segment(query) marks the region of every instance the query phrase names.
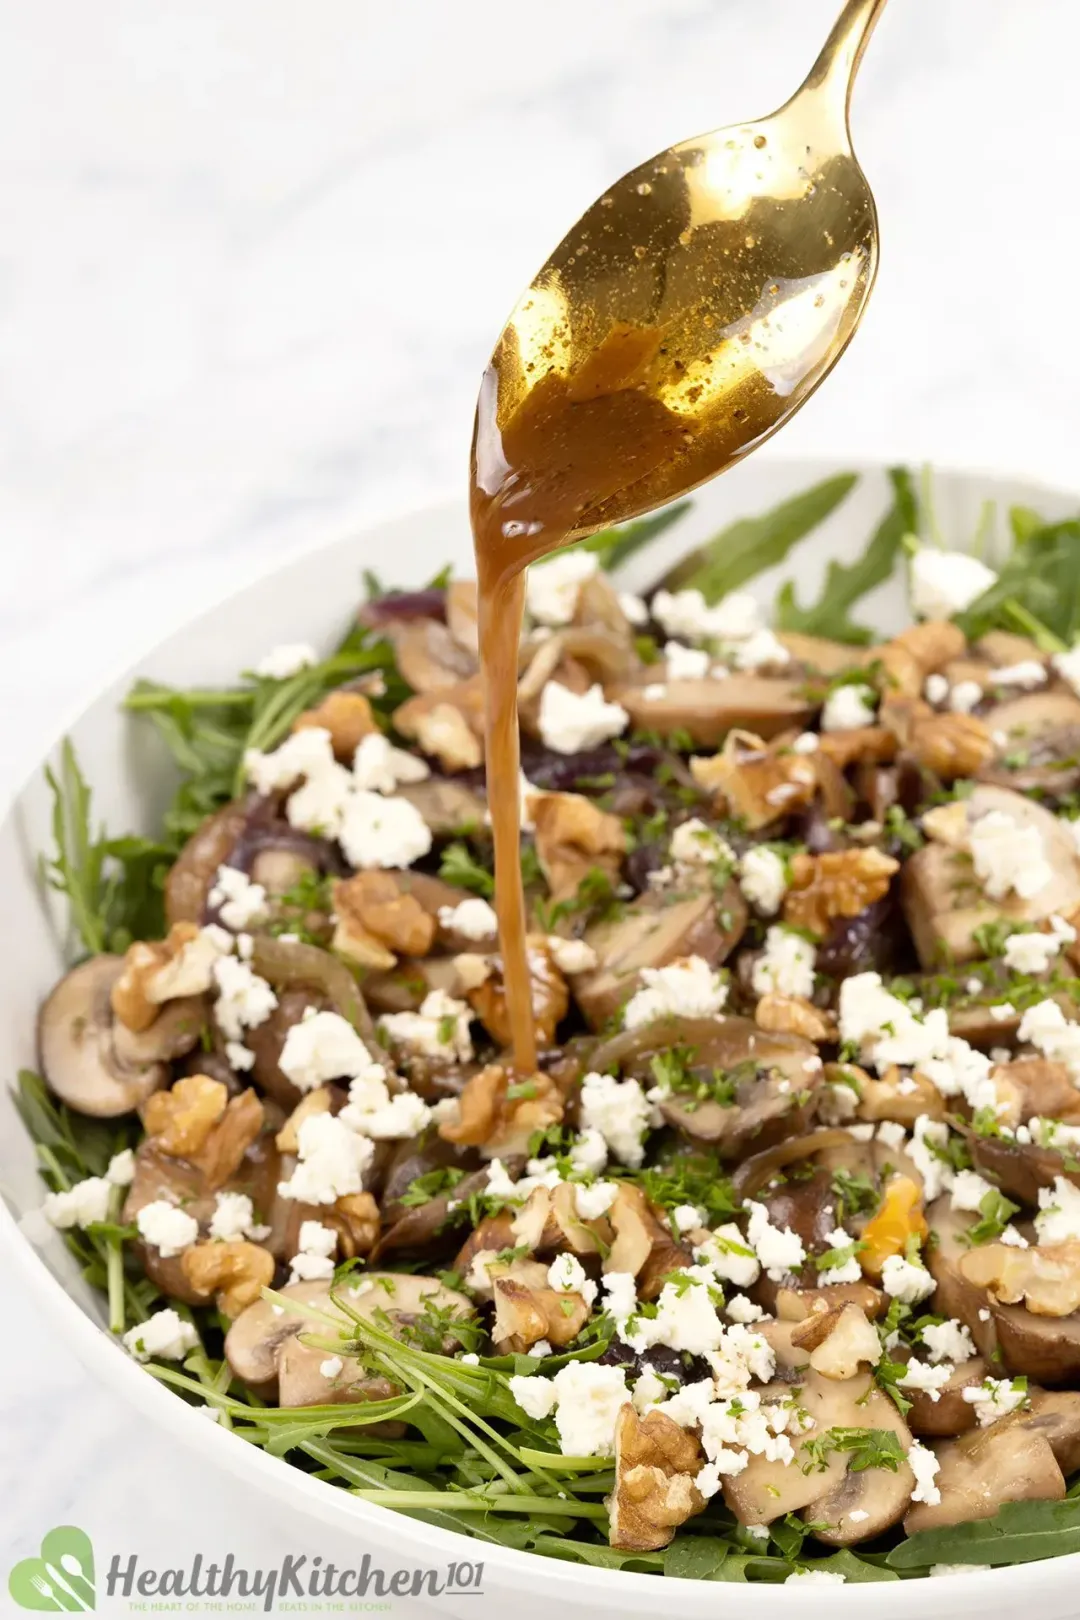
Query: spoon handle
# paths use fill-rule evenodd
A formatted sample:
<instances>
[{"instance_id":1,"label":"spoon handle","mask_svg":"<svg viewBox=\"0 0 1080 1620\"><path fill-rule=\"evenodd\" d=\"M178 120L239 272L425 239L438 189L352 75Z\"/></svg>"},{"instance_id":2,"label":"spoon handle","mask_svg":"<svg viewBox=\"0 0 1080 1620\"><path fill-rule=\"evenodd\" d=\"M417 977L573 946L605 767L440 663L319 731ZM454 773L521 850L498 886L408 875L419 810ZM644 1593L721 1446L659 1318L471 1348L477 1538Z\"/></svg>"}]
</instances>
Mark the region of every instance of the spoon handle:
<instances>
[{"instance_id":1,"label":"spoon handle","mask_svg":"<svg viewBox=\"0 0 1080 1620\"><path fill-rule=\"evenodd\" d=\"M803 86L802 91L822 89L843 113L846 123L853 82L871 34L887 0L847 0Z\"/></svg>"}]
</instances>

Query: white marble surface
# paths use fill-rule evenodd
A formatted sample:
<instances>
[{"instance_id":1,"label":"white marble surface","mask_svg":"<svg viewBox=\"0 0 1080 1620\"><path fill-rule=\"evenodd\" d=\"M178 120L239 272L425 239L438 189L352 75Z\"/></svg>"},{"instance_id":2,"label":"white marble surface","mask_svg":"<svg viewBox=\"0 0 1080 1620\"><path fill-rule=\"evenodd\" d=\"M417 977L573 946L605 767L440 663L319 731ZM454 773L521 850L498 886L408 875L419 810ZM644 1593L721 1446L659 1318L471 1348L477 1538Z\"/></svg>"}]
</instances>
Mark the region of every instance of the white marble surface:
<instances>
[{"instance_id":1,"label":"white marble surface","mask_svg":"<svg viewBox=\"0 0 1080 1620\"><path fill-rule=\"evenodd\" d=\"M506 308L552 242L610 177L677 136L768 110L793 86L828 26L833 0L309 0L5 1L0 75L0 706L5 718L0 791L99 679L188 613L283 556L378 514L461 488L477 374ZM867 58L854 112L859 151L880 203L884 248L880 282L863 330L838 373L783 437L782 449L968 461L1075 483L1080 326L1076 300L1075 65L1080 13L1069 0L893 0ZM172 1521L197 1543L227 1523L234 1538L258 1547L260 1524L226 1479L204 1479L93 1384L47 1328L0 1256L8 1330L0 1343L0 1571L67 1514L134 1543Z\"/></svg>"}]
</instances>

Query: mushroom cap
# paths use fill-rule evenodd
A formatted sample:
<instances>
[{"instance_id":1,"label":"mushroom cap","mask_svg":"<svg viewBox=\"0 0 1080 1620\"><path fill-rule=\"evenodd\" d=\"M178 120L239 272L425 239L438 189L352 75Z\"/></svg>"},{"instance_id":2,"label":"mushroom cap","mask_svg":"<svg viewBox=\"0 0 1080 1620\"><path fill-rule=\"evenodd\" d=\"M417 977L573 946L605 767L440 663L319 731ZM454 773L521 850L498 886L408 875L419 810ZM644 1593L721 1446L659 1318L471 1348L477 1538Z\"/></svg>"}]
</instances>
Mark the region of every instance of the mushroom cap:
<instances>
[{"instance_id":1,"label":"mushroom cap","mask_svg":"<svg viewBox=\"0 0 1080 1620\"><path fill-rule=\"evenodd\" d=\"M919 1436L938 1437L956 1436L975 1428L977 1420L974 1404L963 1399L963 1390L981 1385L993 1370L983 1357L977 1356L957 1365L948 1380L937 1390L938 1398L935 1402L927 1390L905 1389L904 1394L911 1404L905 1418L913 1433Z\"/></svg>"},{"instance_id":2,"label":"mushroom cap","mask_svg":"<svg viewBox=\"0 0 1080 1620\"><path fill-rule=\"evenodd\" d=\"M929 969L939 964L944 952L953 963L971 960L981 954L973 935L978 926L1004 918L1034 922L1056 913L1067 915L1080 904L1080 862L1073 839L1052 813L1035 801L1002 787L980 782L965 802L973 819L992 811L1003 811L1022 827L1037 828L1053 875L1038 893L1025 901L1014 894L995 902L973 887L970 865L957 861L955 849L933 841L907 859L901 875L901 903L922 965Z\"/></svg>"},{"instance_id":3,"label":"mushroom cap","mask_svg":"<svg viewBox=\"0 0 1080 1620\"><path fill-rule=\"evenodd\" d=\"M914 1486L914 1475L905 1461L895 1471L872 1467L853 1474L849 1471L850 1455L837 1450L827 1457L825 1468L804 1473L798 1462L800 1445L824 1436L831 1428L887 1428L896 1434L905 1452L911 1445L911 1434L889 1397L881 1392L868 1372L840 1382L808 1370L801 1381L800 1402L814 1422L794 1440L796 1463L788 1465L753 1455L744 1471L723 1480L725 1502L742 1524L767 1523L788 1513L806 1510L806 1518L816 1524L828 1523L828 1529L815 1530L816 1537L833 1545L847 1545L877 1535L904 1515ZM762 1324L781 1364L806 1366L806 1352L789 1348L785 1356L777 1341L791 1324ZM762 1402L790 1399L791 1385L779 1380L762 1391ZM865 1512L869 1517L850 1522L852 1510Z\"/></svg>"},{"instance_id":4,"label":"mushroom cap","mask_svg":"<svg viewBox=\"0 0 1080 1620\"><path fill-rule=\"evenodd\" d=\"M247 825L250 808L244 801L236 800L227 804L204 820L188 839L169 872L165 886L165 902L166 920L170 926L179 921L203 922L209 893L219 867L227 861Z\"/></svg>"},{"instance_id":5,"label":"mushroom cap","mask_svg":"<svg viewBox=\"0 0 1080 1620\"><path fill-rule=\"evenodd\" d=\"M584 934L585 942L597 953L598 967L575 978L574 995L590 1026L599 1029L640 985L643 969L662 967L683 957L699 956L715 968L727 958L743 934L748 920L747 905L737 884L731 882L720 897L706 884L699 893L687 893L680 887L683 898L674 899L660 891L648 891L629 904L618 918L593 924Z\"/></svg>"},{"instance_id":6,"label":"mushroom cap","mask_svg":"<svg viewBox=\"0 0 1080 1620\"><path fill-rule=\"evenodd\" d=\"M303 1314L282 1310L268 1299L260 1299L243 1311L232 1324L225 1338L225 1355L235 1375L259 1393L272 1393L278 1381L280 1348L298 1333L312 1331L327 1339L334 1332L323 1319L327 1316L340 1320L342 1340L349 1339L352 1318L332 1296L332 1290L359 1316L370 1319L382 1315L391 1323L422 1313L429 1305L465 1318L473 1314L472 1304L464 1295L443 1285L438 1279L421 1275L371 1272L359 1275L355 1281L335 1287L328 1281L302 1282L280 1289L280 1297L300 1307ZM333 1353L325 1350L324 1359Z\"/></svg>"},{"instance_id":7,"label":"mushroom cap","mask_svg":"<svg viewBox=\"0 0 1080 1620\"><path fill-rule=\"evenodd\" d=\"M164 1064L150 1057L125 1062L118 1053L115 1041L116 1024L111 1008L110 991L124 968L121 957L100 954L78 965L57 984L41 1007L38 1023L38 1042L41 1066L48 1085L63 1102L81 1114L112 1118L133 1111L168 1078Z\"/></svg>"},{"instance_id":8,"label":"mushroom cap","mask_svg":"<svg viewBox=\"0 0 1080 1620\"><path fill-rule=\"evenodd\" d=\"M767 677L751 674L733 674L724 679L680 679L665 681L663 696L645 697L650 682L617 685L609 692L610 699L628 711L633 727L645 727L666 736L676 730L687 731L696 745L715 748L732 729L745 729L766 740L793 728L801 729L813 714L813 706L807 698L805 680Z\"/></svg>"},{"instance_id":9,"label":"mushroom cap","mask_svg":"<svg viewBox=\"0 0 1080 1620\"><path fill-rule=\"evenodd\" d=\"M1065 1496L1065 1481L1046 1435L1000 1419L990 1426L932 1445L941 1465L934 1481L940 1495L939 1503L912 1503L904 1519L904 1530L908 1534L994 1516L1006 1502L1025 1500L1056 1500Z\"/></svg>"}]
</instances>

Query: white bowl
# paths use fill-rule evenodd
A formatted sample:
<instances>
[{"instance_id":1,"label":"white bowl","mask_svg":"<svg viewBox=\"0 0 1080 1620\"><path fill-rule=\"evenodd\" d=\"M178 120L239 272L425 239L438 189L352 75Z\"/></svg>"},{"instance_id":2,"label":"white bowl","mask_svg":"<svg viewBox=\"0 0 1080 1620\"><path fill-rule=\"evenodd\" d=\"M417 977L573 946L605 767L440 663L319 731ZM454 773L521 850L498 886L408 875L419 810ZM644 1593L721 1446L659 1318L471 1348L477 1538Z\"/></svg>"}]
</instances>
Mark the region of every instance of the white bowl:
<instances>
[{"instance_id":1,"label":"white bowl","mask_svg":"<svg viewBox=\"0 0 1080 1620\"><path fill-rule=\"evenodd\" d=\"M859 1587L745 1585L728 1593L714 1585L583 1567L479 1543L356 1500L208 1424L128 1358L106 1332L102 1307L56 1234L41 1235L41 1221L19 1222L42 1203L33 1150L6 1087L0 1089L0 1240L18 1261L35 1296L86 1366L129 1399L133 1407L205 1458L207 1468L223 1468L266 1507L268 1546L288 1545L289 1528L318 1528L319 1548L341 1565L369 1548L403 1567L482 1559L490 1613L513 1604L515 1620L582 1619L598 1611L652 1617L661 1603L685 1620L709 1620L732 1599L744 1620L852 1614L864 1603ZM110 829L152 831L172 789L172 770L149 727L120 713L120 699L138 675L181 685L227 683L278 643L303 640L327 646L347 625L361 596L360 569L370 566L390 584L418 585L450 560L468 572L470 551L464 502L411 514L306 554L201 615L124 673L84 709L69 730L95 795L95 812ZM4 897L4 968L0 978L0 1069L6 1076L35 1065L34 1010L64 968L62 913L39 885L37 854L50 846L50 807L40 765L17 797L0 830L0 892ZM978 1613L987 1620L1011 1614L1022 1599L1045 1620L1075 1615L1079 1554L1040 1563L921 1582L876 1584L868 1596L880 1620L901 1620L917 1607L923 1620ZM851 464L821 460L794 462L766 452L698 493L691 513L627 571L628 584L646 583L655 557L671 559L735 519L754 514ZM817 595L828 559L856 557L890 498L884 468L870 467L838 510L787 559L748 587L769 604L781 579L795 578L802 601ZM949 545L964 545L976 528L984 501L1029 504L1053 518L1076 512L1075 496L979 473L940 471L933 480L937 521ZM888 632L906 622L905 596L899 578L875 592L859 610L866 622ZM443 1596L437 1606L442 1615L477 1615L476 1598Z\"/></svg>"}]
</instances>

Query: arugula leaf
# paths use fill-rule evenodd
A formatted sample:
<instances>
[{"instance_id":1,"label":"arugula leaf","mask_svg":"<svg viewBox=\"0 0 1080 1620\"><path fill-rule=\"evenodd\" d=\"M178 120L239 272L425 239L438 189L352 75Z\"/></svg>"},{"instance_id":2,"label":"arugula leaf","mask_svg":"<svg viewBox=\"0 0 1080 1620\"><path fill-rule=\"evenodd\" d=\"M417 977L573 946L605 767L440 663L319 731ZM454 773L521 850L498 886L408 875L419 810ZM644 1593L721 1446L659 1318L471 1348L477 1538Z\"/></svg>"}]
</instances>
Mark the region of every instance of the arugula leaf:
<instances>
[{"instance_id":1,"label":"arugula leaf","mask_svg":"<svg viewBox=\"0 0 1080 1620\"><path fill-rule=\"evenodd\" d=\"M608 572L613 571L660 534L679 521L691 507L692 501L682 500L654 513L622 526L597 532L580 543L580 549L598 556L601 567Z\"/></svg>"},{"instance_id":2,"label":"arugula leaf","mask_svg":"<svg viewBox=\"0 0 1080 1620\"><path fill-rule=\"evenodd\" d=\"M872 633L852 620L849 612L860 599L891 576L904 538L918 528L918 507L913 480L906 469L898 467L888 470L893 489L893 502L862 554L849 564L829 562L819 601L807 608L800 607L796 599L794 581L787 582L778 593L775 616L777 629L805 633L854 644L867 644L872 638Z\"/></svg>"},{"instance_id":3,"label":"arugula leaf","mask_svg":"<svg viewBox=\"0 0 1080 1620\"><path fill-rule=\"evenodd\" d=\"M52 857L43 861L43 875L49 886L67 897L71 924L87 953L123 952L134 938L157 938L164 930L163 885L174 853L163 843L135 836L110 840L101 829L95 835L91 823L92 796L69 738L63 740L57 771L46 767L46 780L53 796L52 829L55 849Z\"/></svg>"},{"instance_id":4,"label":"arugula leaf","mask_svg":"<svg viewBox=\"0 0 1080 1620\"><path fill-rule=\"evenodd\" d=\"M806 1567L816 1570L842 1574L848 1583L892 1581L899 1578L894 1571L886 1567L884 1563L871 1561L866 1555L860 1556L848 1548L843 1548L830 1556L813 1560Z\"/></svg>"},{"instance_id":5,"label":"arugula leaf","mask_svg":"<svg viewBox=\"0 0 1080 1620\"><path fill-rule=\"evenodd\" d=\"M669 590L698 589L711 604L765 570L783 561L795 544L814 529L839 506L857 482L857 473L836 475L787 500L760 516L738 520L685 557L657 583Z\"/></svg>"},{"instance_id":6,"label":"arugula leaf","mask_svg":"<svg viewBox=\"0 0 1080 1620\"><path fill-rule=\"evenodd\" d=\"M1045 524L1027 510L1014 508L1010 515L1014 542L1012 552L1000 569L994 582L956 621L972 641L996 627L1031 635L1043 651L1062 651L1080 636L1080 519Z\"/></svg>"},{"instance_id":7,"label":"arugula leaf","mask_svg":"<svg viewBox=\"0 0 1080 1620\"><path fill-rule=\"evenodd\" d=\"M731 1543L718 1537L686 1535L676 1538L666 1550L663 1561L664 1575L668 1577L702 1580L715 1579L721 1566L734 1549Z\"/></svg>"},{"instance_id":8,"label":"arugula leaf","mask_svg":"<svg viewBox=\"0 0 1080 1620\"><path fill-rule=\"evenodd\" d=\"M1019 1501L1006 1503L992 1518L917 1532L899 1544L886 1557L889 1568L900 1571L917 1571L938 1563L959 1563L998 1566L1027 1562L1080 1551L1080 1497L1054 1501Z\"/></svg>"}]
</instances>

